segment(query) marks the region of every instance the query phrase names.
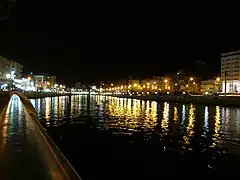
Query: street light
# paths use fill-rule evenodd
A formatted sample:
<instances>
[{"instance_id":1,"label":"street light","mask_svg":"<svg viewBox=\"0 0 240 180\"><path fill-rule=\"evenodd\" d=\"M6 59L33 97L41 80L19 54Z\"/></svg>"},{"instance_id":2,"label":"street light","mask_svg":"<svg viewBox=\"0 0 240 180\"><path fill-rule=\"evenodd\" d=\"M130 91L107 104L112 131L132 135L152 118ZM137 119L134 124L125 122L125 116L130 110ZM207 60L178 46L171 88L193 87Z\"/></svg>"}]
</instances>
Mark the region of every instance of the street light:
<instances>
[{"instance_id":1,"label":"street light","mask_svg":"<svg viewBox=\"0 0 240 180\"><path fill-rule=\"evenodd\" d=\"M15 75L15 71L13 70L12 69L11 74L6 74L6 77L9 81L10 79L10 90L12 88L13 82Z\"/></svg>"},{"instance_id":2,"label":"street light","mask_svg":"<svg viewBox=\"0 0 240 180\"><path fill-rule=\"evenodd\" d=\"M10 74L6 74L6 78L9 79L10 79L11 75Z\"/></svg>"},{"instance_id":3,"label":"street light","mask_svg":"<svg viewBox=\"0 0 240 180\"><path fill-rule=\"evenodd\" d=\"M215 92L217 92L218 94L219 90L219 86L220 78L218 77L216 78L215 87Z\"/></svg>"}]
</instances>

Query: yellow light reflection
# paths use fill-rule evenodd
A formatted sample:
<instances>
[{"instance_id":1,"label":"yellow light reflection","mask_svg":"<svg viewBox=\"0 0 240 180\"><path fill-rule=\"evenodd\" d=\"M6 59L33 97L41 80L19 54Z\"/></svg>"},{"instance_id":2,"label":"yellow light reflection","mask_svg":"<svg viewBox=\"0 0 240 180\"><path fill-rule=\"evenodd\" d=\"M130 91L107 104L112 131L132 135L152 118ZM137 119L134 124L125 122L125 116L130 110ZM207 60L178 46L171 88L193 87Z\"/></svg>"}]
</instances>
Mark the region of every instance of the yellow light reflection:
<instances>
[{"instance_id":1,"label":"yellow light reflection","mask_svg":"<svg viewBox=\"0 0 240 180\"><path fill-rule=\"evenodd\" d=\"M183 137L185 144L190 144L190 142L192 138L194 135L194 130L195 114L195 106L194 108L193 104L190 105L189 114L189 122L187 128L187 132L186 136Z\"/></svg>"},{"instance_id":2,"label":"yellow light reflection","mask_svg":"<svg viewBox=\"0 0 240 180\"><path fill-rule=\"evenodd\" d=\"M150 124L149 124L151 116L150 118L150 103L148 100L146 103L145 118L144 119L143 126L144 126L148 128L150 127Z\"/></svg>"},{"instance_id":3,"label":"yellow light reflection","mask_svg":"<svg viewBox=\"0 0 240 180\"><path fill-rule=\"evenodd\" d=\"M174 107L174 119L175 121L179 120L178 110L177 107Z\"/></svg>"},{"instance_id":4,"label":"yellow light reflection","mask_svg":"<svg viewBox=\"0 0 240 180\"><path fill-rule=\"evenodd\" d=\"M151 113L150 117L149 121L150 119L150 125L149 123L150 127L148 128L154 128L157 124L157 102L153 101L151 104Z\"/></svg>"},{"instance_id":5,"label":"yellow light reflection","mask_svg":"<svg viewBox=\"0 0 240 180\"><path fill-rule=\"evenodd\" d=\"M45 107L45 116L46 120L50 120L50 116L51 106L51 102L49 97L48 96L45 100L45 104L46 102Z\"/></svg>"},{"instance_id":6,"label":"yellow light reflection","mask_svg":"<svg viewBox=\"0 0 240 180\"><path fill-rule=\"evenodd\" d=\"M213 140L212 147L215 147L220 141L219 137L220 138L221 122L221 111L219 106L216 106L216 111L215 120L215 124L214 133L212 139Z\"/></svg>"},{"instance_id":7,"label":"yellow light reflection","mask_svg":"<svg viewBox=\"0 0 240 180\"><path fill-rule=\"evenodd\" d=\"M163 129L167 129L168 128L169 118L169 103L165 102L164 104L163 117L161 124L161 126Z\"/></svg>"},{"instance_id":8,"label":"yellow light reflection","mask_svg":"<svg viewBox=\"0 0 240 180\"><path fill-rule=\"evenodd\" d=\"M143 101L134 99L126 99L120 98L116 99L112 97L109 102L108 109L109 107L109 115L111 116L111 120L107 121L105 121L107 127L110 128L118 129L119 131L115 133L118 133L131 134L131 132L139 131L140 129L142 130L146 130L151 129L156 126L157 116L157 103L155 102L151 102L147 101ZM145 105L146 103L146 107L145 109Z\"/></svg>"}]
</instances>

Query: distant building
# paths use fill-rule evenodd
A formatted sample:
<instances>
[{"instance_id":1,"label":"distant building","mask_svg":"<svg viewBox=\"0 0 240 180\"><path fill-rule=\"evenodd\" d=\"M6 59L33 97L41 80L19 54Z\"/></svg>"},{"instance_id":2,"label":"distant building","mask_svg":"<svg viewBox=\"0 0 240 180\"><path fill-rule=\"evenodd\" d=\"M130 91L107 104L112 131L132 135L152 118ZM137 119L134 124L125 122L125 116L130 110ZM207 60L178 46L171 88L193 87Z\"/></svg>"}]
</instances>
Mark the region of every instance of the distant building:
<instances>
[{"instance_id":1,"label":"distant building","mask_svg":"<svg viewBox=\"0 0 240 180\"><path fill-rule=\"evenodd\" d=\"M9 74L11 74L11 72L15 72L14 73L16 79L20 79L22 76L23 69L23 65L22 65L19 63L15 61L11 60L8 59L2 56L0 56L0 78L2 79L6 79L6 75Z\"/></svg>"},{"instance_id":2,"label":"distant building","mask_svg":"<svg viewBox=\"0 0 240 180\"><path fill-rule=\"evenodd\" d=\"M201 81L201 92L204 94L208 93L213 94L211 93L216 93L220 92L221 88L221 84L219 80L217 79L211 79L207 80Z\"/></svg>"},{"instance_id":3,"label":"distant building","mask_svg":"<svg viewBox=\"0 0 240 180\"><path fill-rule=\"evenodd\" d=\"M85 85L80 82L77 82L74 87L76 89L81 90L79 89L83 90L86 90L87 89Z\"/></svg>"},{"instance_id":4,"label":"distant building","mask_svg":"<svg viewBox=\"0 0 240 180\"><path fill-rule=\"evenodd\" d=\"M38 90L53 89L55 84L56 84L56 76L54 76L47 74L40 74L34 75L36 74L32 74L28 75L29 76L27 77L31 80Z\"/></svg>"},{"instance_id":5,"label":"distant building","mask_svg":"<svg viewBox=\"0 0 240 180\"><path fill-rule=\"evenodd\" d=\"M129 85L134 85L135 84L139 85L141 83L139 82L141 81L137 80L130 79L128 82Z\"/></svg>"},{"instance_id":6,"label":"distant building","mask_svg":"<svg viewBox=\"0 0 240 180\"><path fill-rule=\"evenodd\" d=\"M222 91L228 93L233 93L240 92L240 50L238 51L230 52L221 54L221 71L222 87ZM225 88L226 86L226 90Z\"/></svg>"}]
</instances>

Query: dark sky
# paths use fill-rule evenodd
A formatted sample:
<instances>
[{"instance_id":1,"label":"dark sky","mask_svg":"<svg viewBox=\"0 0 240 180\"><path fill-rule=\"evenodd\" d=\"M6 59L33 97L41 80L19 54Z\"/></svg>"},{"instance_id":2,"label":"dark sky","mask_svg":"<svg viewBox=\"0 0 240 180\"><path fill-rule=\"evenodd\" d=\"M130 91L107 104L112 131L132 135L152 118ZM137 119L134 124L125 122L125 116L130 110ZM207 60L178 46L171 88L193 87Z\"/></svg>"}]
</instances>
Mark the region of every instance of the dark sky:
<instances>
[{"instance_id":1,"label":"dark sky","mask_svg":"<svg viewBox=\"0 0 240 180\"><path fill-rule=\"evenodd\" d=\"M79 80L83 82L90 82L104 80L115 80L123 78L127 78L131 73L138 77L145 77L155 75L161 75L168 72L174 72L178 69L186 69L191 72L196 67L195 62L200 60L207 62L206 74L213 74L219 72L220 64L220 53L227 51L236 49L240 47L240 36L238 24L239 14L238 6L223 4L218 4L217 9L215 4L211 4L170 1L143 1L134 3L127 1L102 2L96 1L63 1L65 2L55 1L24 0L18 1L12 12L10 17L3 21L0 21L0 54L24 64L24 72L47 72L57 75L57 79L64 83L73 83ZM211 68L211 72L207 70Z\"/></svg>"}]
</instances>

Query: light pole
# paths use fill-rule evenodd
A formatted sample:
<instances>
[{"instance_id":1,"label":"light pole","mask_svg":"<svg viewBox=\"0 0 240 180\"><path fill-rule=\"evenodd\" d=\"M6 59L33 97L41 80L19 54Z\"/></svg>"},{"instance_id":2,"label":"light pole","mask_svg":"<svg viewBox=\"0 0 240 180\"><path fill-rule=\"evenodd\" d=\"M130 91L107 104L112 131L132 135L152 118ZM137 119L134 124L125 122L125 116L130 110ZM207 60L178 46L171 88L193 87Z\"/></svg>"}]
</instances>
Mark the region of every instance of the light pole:
<instances>
[{"instance_id":1,"label":"light pole","mask_svg":"<svg viewBox=\"0 0 240 180\"><path fill-rule=\"evenodd\" d=\"M193 81L192 90L192 95L194 92L194 88L196 83L194 82Z\"/></svg>"},{"instance_id":2,"label":"light pole","mask_svg":"<svg viewBox=\"0 0 240 180\"><path fill-rule=\"evenodd\" d=\"M9 87L10 85L9 90L13 89L12 88L15 75L15 71L13 70L12 69L11 74L6 74L6 79L7 77L8 81L10 81Z\"/></svg>"},{"instance_id":3,"label":"light pole","mask_svg":"<svg viewBox=\"0 0 240 180\"><path fill-rule=\"evenodd\" d=\"M218 93L219 92L219 88L220 78L218 77L216 78L215 87L215 93Z\"/></svg>"},{"instance_id":4,"label":"light pole","mask_svg":"<svg viewBox=\"0 0 240 180\"><path fill-rule=\"evenodd\" d=\"M190 82L192 82L194 80L193 77L190 77ZM193 82L192 86L191 84L192 88L192 95L193 93L193 84L195 84L195 82Z\"/></svg>"}]
</instances>

